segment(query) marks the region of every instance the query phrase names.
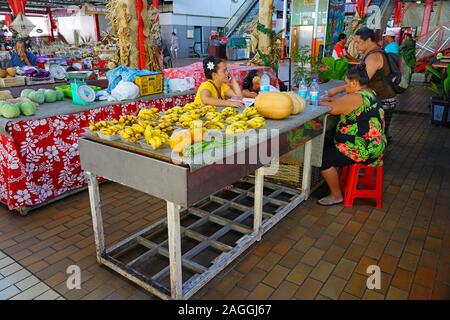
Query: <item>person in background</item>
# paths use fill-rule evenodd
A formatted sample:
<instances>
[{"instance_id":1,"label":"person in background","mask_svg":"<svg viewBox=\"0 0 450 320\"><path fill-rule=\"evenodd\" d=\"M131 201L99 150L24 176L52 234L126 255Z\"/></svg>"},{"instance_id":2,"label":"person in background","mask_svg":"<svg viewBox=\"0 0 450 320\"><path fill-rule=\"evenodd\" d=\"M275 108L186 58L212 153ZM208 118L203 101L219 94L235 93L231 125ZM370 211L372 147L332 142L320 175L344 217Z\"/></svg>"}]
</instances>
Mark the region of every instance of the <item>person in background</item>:
<instances>
[{"instance_id":1,"label":"person in background","mask_svg":"<svg viewBox=\"0 0 450 320\"><path fill-rule=\"evenodd\" d=\"M369 87L374 90L382 105L385 112L385 131L389 141L390 140L389 129L393 113L398 104L398 99L396 94L389 79L391 73L387 56L381 50L376 41L376 36L373 30L367 27L363 27L356 32L355 37L355 44L358 51L364 54L364 60L369 79ZM328 92L328 96L332 97L340 93L345 92L346 85L329 89Z\"/></svg>"},{"instance_id":2,"label":"person in background","mask_svg":"<svg viewBox=\"0 0 450 320\"><path fill-rule=\"evenodd\" d=\"M243 89L242 94L243 92L243 97L248 98L257 98L255 97L259 94L260 88L260 81L261 79L256 70L251 70L244 80L243 83Z\"/></svg>"},{"instance_id":3,"label":"person in background","mask_svg":"<svg viewBox=\"0 0 450 320\"><path fill-rule=\"evenodd\" d=\"M405 51L411 50L415 50L416 46L416 43L412 36L412 34L406 33L405 36L405 38L400 47L400 52Z\"/></svg>"},{"instance_id":4,"label":"person in background","mask_svg":"<svg viewBox=\"0 0 450 320\"><path fill-rule=\"evenodd\" d=\"M235 97L242 98L242 93L239 85L235 78L230 75L227 69L225 62L215 57L210 56L203 60L203 67L205 76L208 80L204 82L199 86L194 103L204 105L208 105L230 107L243 107L243 103L238 101L229 101L225 99ZM231 87L227 85L227 82L231 82Z\"/></svg>"},{"instance_id":5,"label":"person in background","mask_svg":"<svg viewBox=\"0 0 450 320\"><path fill-rule=\"evenodd\" d=\"M173 68L171 53L169 49L167 44L163 42L162 47L163 60L164 68Z\"/></svg>"},{"instance_id":6,"label":"person in background","mask_svg":"<svg viewBox=\"0 0 450 320\"><path fill-rule=\"evenodd\" d=\"M16 42L15 47L15 52L12 53L11 58L10 65L13 67L36 66L37 62L36 56L30 51L26 49L26 46L24 41L20 40Z\"/></svg>"},{"instance_id":7,"label":"person in background","mask_svg":"<svg viewBox=\"0 0 450 320\"><path fill-rule=\"evenodd\" d=\"M412 37L412 35L406 32L405 37L405 38L400 47L400 53L403 57L407 65L413 70L416 62L416 43Z\"/></svg>"},{"instance_id":8,"label":"person in background","mask_svg":"<svg viewBox=\"0 0 450 320\"><path fill-rule=\"evenodd\" d=\"M340 59L345 58L350 61L355 61L356 59L351 56L347 51L345 46L347 42L347 38L346 34L342 33L338 36L338 41L334 47L332 55L332 57L336 60Z\"/></svg>"},{"instance_id":9,"label":"person in background","mask_svg":"<svg viewBox=\"0 0 450 320\"><path fill-rule=\"evenodd\" d=\"M172 32L171 44L171 48L170 49L172 54L172 58L173 56L174 60L176 60L178 59L179 45L179 41L177 36L175 32Z\"/></svg>"},{"instance_id":10,"label":"person in background","mask_svg":"<svg viewBox=\"0 0 450 320\"><path fill-rule=\"evenodd\" d=\"M345 96L338 98L322 98L320 104L331 108L330 114L340 116L340 120L337 126L333 145L324 147L321 172L330 189L330 195L318 200L318 204L325 206L330 206L342 203L343 195L339 185L339 176L337 168L357 163L364 164L381 165L384 151L387 144L384 129L384 112L373 90L369 88L369 76L363 63L348 70L345 79Z\"/></svg>"},{"instance_id":11,"label":"person in background","mask_svg":"<svg viewBox=\"0 0 450 320\"><path fill-rule=\"evenodd\" d=\"M396 35L394 31L390 30L387 30L383 36L384 39L387 44L385 45L384 50L387 53L399 54L400 52L400 47L396 41L395 39Z\"/></svg>"}]
</instances>

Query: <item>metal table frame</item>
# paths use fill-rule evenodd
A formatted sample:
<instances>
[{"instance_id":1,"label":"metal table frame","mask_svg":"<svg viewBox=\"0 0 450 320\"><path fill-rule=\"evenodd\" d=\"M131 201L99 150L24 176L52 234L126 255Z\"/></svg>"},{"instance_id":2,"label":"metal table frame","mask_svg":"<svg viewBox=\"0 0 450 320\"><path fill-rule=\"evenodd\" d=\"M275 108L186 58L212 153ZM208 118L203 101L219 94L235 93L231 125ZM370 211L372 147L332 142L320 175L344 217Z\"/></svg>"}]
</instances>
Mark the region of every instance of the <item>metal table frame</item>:
<instances>
[{"instance_id":1,"label":"metal table frame","mask_svg":"<svg viewBox=\"0 0 450 320\"><path fill-rule=\"evenodd\" d=\"M235 247L226 247L214 238L206 237L190 231L190 236L196 238L200 241L206 241L224 251L215 261L210 268L205 268L187 259L186 255L182 255L181 236L186 234L186 230L180 226L180 215L185 211L189 211L190 204L201 200L197 198L189 199L189 168L179 166L88 140L80 139L80 154L87 156L81 158L82 165L87 174L97 259L99 263L107 266L151 293L163 299L187 299L191 297L210 280L253 244L261 240L261 236L265 233L302 202L308 199L311 188L312 160L316 166L317 161L312 154L321 154L325 128L321 134L305 142L303 177L301 192L283 187L285 192L292 194L290 202L278 212L269 217L263 210L268 198L263 192L265 185L271 185L263 180L267 172L263 165L246 167L247 172L230 169L226 183L232 183L246 176L251 172L255 172L254 185L254 192L250 195L254 198L253 209L247 212L247 216L253 214L253 228L237 241ZM98 181L97 176L100 176L165 200L167 204L167 218L163 219L110 247L106 249ZM169 291L142 278L125 265L120 265L107 256L121 247L125 247L133 241L137 241L153 252L156 251L169 259L170 285ZM128 168L134 168L144 163L146 167L146 174L161 182L158 189L144 182L137 182L124 173ZM144 239L143 235L165 224L167 225L168 232L167 249ZM169 182L174 186L187 189L185 196L168 191L166 180L170 180L169 176L178 174L185 171L188 179ZM182 273L182 268L187 266L192 270L198 270L203 273L197 275L187 282L183 284ZM224 219L218 223L224 224L229 223L236 228L242 228L237 222ZM222 166L217 174L223 175L228 164ZM108 160L116 156L116 164L112 167ZM210 190L209 197L214 198L211 194L218 192L223 186L219 189ZM209 180L218 179L212 174L206 174ZM215 215L209 213L208 218L219 220ZM200 170L193 173L205 176L205 172ZM205 216L204 212L198 210L197 214ZM205 187L211 186L211 181L207 181ZM214 164L205 168L213 167L220 165ZM110 166L107 171L104 166ZM99 165L95 160L101 161Z\"/></svg>"}]
</instances>

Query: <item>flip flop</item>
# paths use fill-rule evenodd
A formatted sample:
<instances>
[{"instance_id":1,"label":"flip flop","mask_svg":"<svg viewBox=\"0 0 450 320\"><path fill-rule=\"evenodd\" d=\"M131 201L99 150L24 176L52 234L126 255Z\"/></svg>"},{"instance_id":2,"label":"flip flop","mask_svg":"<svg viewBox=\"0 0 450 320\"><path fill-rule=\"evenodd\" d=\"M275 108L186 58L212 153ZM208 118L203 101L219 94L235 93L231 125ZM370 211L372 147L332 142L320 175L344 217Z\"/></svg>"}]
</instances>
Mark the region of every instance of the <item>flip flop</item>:
<instances>
[{"instance_id":1,"label":"flip flop","mask_svg":"<svg viewBox=\"0 0 450 320\"><path fill-rule=\"evenodd\" d=\"M331 206L338 205L343 203L343 200L338 201L334 201L329 199L325 197L323 198L318 200L317 203L318 204L322 206Z\"/></svg>"}]
</instances>

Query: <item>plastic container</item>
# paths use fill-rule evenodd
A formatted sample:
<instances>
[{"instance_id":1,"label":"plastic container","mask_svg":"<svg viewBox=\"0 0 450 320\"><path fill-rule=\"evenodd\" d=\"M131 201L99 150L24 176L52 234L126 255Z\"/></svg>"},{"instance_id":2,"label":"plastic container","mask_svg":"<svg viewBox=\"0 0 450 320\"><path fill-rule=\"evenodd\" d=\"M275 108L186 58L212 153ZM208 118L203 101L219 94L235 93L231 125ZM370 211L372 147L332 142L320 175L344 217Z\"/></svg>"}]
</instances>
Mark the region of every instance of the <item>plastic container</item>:
<instances>
[{"instance_id":1,"label":"plastic container","mask_svg":"<svg viewBox=\"0 0 450 320\"><path fill-rule=\"evenodd\" d=\"M267 73L268 72L264 71L263 75L262 75L260 83L261 87L260 92L262 93L266 92L270 92L270 78Z\"/></svg>"},{"instance_id":2,"label":"plastic container","mask_svg":"<svg viewBox=\"0 0 450 320\"><path fill-rule=\"evenodd\" d=\"M65 85L57 86L56 85L55 90L61 91L63 92L65 97L68 98L72 98L72 92L70 84L69 85ZM96 92L97 92L101 90L101 87L95 86L89 86Z\"/></svg>"},{"instance_id":3,"label":"plastic container","mask_svg":"<svg viewBox=\"0 0 450 320\"><path fill-rule=\"evenodd\" d=\"M313 81L310 88L310 96L311 104L314 106L318 106L319 96L319 87L317 81L317 79L313 79Z\"/></svg>"},{"instance_id":4,"label":"plastic container","mask_svg":"<svg viewBox=\"0 0 450 320\"><path fill-rule=\"evenodd\" d=\"M160 73L154 73L156 74L145 76L140 76L136 77L134 83L138 86L140 91L140 95L143 96L154 94L162 93L163 91L163 75Z\"/></svg>"},{"instance_id":5,"label":"plastic container","mask_svg":"<svg viewBox=\"0 0 450 320\"><path fill-rule=\"evenodd\" d=\"M303 77L301 81L299 86L298 95L304 99L305 101L307 100L308 90L308 89L305 78Z\"/></svg>"}]
</instances>

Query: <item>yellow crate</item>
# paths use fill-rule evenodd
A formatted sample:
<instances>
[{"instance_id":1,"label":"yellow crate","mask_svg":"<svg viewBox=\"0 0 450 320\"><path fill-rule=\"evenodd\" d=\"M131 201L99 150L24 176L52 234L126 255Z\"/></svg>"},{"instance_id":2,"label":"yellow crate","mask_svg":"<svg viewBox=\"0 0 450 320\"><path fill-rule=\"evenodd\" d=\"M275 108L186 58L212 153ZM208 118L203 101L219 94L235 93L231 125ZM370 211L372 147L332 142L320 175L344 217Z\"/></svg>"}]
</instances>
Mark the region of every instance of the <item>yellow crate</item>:
<instances>
[{"instance_id":1,"label":"yellow crate","mask_svg":"<svg viewBox=\"0 0 450 320\"><path fill-rule=\"evenodd\" d=\"M160 93L163 91L163 75L160 73L156 74L147 76L137 76L134 82L139 88L140 90L140 95L143 96Z\"/></svg>"}]
</instances>

